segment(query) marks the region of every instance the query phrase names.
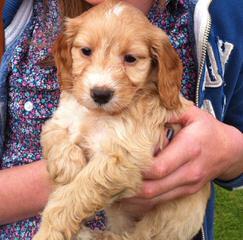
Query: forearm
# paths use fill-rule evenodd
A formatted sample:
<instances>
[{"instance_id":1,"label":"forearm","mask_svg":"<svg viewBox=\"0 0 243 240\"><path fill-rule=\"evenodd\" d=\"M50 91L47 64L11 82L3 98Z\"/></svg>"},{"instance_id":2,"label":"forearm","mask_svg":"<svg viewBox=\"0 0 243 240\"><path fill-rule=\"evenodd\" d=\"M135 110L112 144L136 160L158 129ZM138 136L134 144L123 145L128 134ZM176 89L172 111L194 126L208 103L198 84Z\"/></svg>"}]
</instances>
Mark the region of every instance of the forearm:
<instances>
[{"instance_id":1,"label":"forearm","mask_svg":"<svg viewBox=\"0 0 243 240\"><path fill-rule=\"evenodd\" d=\"M241 162L237 162L236 164L232 166L225 172L218 177L221 180L225 181L229 181L234 179L238 177L242 174L243 174L243 160L242 158Z\"/></svg>"},{"instance_id":2,"label":"forearm","mask_svg":"<svg viewBox=\"0 0 243 240\"><path fill-rule=\"evenodd\" d=\"M231 155L229 158L232 159L232 164L218 177L220 179L226 181L234 179L241 175L243 172L243 134L237 129L233 127L229 126L228 125L226 129L225 127L225 132L227 132L227 130L230 137L229 147L232 148Z\"/></svg>"},{"instance_id":3,"label":"forearm","mask_svg":"<svg viewBox=\"0 0 243 240\"><path fill-rule=\"evenodd\" d=\"M46 164L44 160L36 162L30 164L0 171L0 182L1 186L0 195L0 225L13 222L33 216L37 215L44 207L47 201L49 194L51 190L51 182L48 176L48 173L46 169Z\"/></svg>"}]
</instances>

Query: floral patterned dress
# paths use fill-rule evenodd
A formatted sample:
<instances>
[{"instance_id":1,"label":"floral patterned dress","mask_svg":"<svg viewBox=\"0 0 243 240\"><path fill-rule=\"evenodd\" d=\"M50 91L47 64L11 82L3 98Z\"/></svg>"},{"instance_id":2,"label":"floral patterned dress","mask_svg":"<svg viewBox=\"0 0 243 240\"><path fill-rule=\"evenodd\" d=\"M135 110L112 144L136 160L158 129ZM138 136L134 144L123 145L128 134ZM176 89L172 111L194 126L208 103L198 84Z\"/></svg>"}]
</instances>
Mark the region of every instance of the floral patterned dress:
<instances>
[{"instance_id":1,"label":"floral patterned dress","mask_svg":"<svg viewBox=\"0 0 243 240\"><path fill-rule=\"evenodd\" d=\"M34 0L33 7L33 14L26 28L18 39L17 45L14 51L8 67L8 113L6 139L2 161L2 169L25 164L40 160L42 156L40 144L40 135L42 124L50 117L57 106L59 99L60 91L55 67L47 64L50 56L51 46L60 31L60 26L61 22L58 4L58 0ZM189 29L191 18L190 10L186 0L169 1L164 9L159 6L159 0L155 0L153 5L148 15L148 17L152 23L165 30L170 36L170 40L183 60L184 70L182 92L187 98L193 99L195 90L196 67L194 63L191 39ZM14 223L0 226L0 240L30 240L38 228L40 221L40 216L36 216L31 218ZM96 228L101 229L105 229L105 218L103 212L98 212L94 220L88 222L87 225L94 229Z\"/></svg>"}]
</instances>

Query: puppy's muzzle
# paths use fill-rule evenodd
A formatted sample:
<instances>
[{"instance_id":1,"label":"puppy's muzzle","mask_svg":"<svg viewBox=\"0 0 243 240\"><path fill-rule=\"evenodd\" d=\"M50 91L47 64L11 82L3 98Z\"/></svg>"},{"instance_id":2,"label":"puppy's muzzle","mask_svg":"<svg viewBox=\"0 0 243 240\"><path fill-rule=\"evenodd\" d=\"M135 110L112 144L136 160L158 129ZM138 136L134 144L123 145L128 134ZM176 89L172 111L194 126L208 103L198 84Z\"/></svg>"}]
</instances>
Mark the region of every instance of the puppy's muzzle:
<instances>
[{"instance_id":1,"label":"puppy's muzzle","mask_svg":"<svg viewBox=\"0 0 243 240\"><path fill-rule=\"evenodd\" d=\"M96 103L100 105L108 103L112 98L114 93L114 91L110 89L102 87L96 87L90 90L90 95L94 101Z\"/></svg>"}]
</instances>

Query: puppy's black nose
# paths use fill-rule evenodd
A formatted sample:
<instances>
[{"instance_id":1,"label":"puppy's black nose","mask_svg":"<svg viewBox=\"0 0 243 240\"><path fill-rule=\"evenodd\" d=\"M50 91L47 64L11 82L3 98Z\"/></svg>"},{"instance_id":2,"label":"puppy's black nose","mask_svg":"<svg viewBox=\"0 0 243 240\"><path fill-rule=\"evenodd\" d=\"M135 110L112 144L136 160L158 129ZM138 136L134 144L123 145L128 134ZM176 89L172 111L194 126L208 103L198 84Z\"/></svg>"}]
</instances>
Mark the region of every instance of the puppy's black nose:
<instances>
[{"instance_id":1,"label":"puppy's black nose","mask_svg":"<svg viewBox=\"0 0 243 240\"><path fill-rule=\"evenodd\" d=\"M96 87L90 90L90 94L94 101L95 102L100 105L108 103L112 97L114 93L114 91L113 90L101 87Z\"/></svg>"}]
</instances>

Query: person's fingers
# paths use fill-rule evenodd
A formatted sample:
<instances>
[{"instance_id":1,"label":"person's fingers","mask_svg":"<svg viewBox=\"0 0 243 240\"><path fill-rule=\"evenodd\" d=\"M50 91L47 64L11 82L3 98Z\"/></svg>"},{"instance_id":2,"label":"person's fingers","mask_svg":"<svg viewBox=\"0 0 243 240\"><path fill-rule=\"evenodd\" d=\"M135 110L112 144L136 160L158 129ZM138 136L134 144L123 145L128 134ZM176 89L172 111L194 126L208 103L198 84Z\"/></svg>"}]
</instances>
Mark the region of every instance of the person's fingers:
<instances>
[{"instance_id":1,"label":"person's fingers","mask_svg":"<svg viewBox=\"0 0 243 240\"><path fill-rule=\"evenodd\" d=\"M195 161L188 163L185 164L181 167L171 174L161 179L155 180L148 180L144 181L143 187L138 195L138 197L149 199L156 197L160 195L168 192L176 188L180 187L184 185L189 185L191 186L195 184L196 185L200 184L200 183L205 181L205 175L203 171L201 170L199 166L195 166Z\"/></svg>"},{"instance_id":2,"label":"person's fingers","mask_svg":"<svg viewBox=\"0 0 243 240\"><path fill-rule=\"evenodd\" d=\"M188 110L184 112L180 115L178 116L173 116L169 121L169 123L178 124L182 125L180 126L185 126L192 122L196 116L197 117L201 112L202 111L195 106L191 106Z\"/></svg>"},{"instance_id":3,"label":"person's fingers","mask_svg":"<svg viewBox=\"0 0 243 240\"><path fill-rule=\"evenodd\" d=\"M200 146L194 142L194 140L190 138L191 137L183 133L183 129L182 129L165 149L156 156L152 164L152 167L147 171L143 173L144 179L159 179L164 177L167 176L186 163L194 159L199 156L200 152Z\"/></svg>"},{"instance_id":4,"label":"person's fingers","mask_svg":"<svg viewBox=\"0 0 243 240\"><path fill-rule=\"evenodd\" d=\"M184 185L180 187L174 189L166 193L159 195L156 197L149 199L137 197L126 199L126 203L132 204L136 204L140 206L143 206L149 209L150 207L150 209L157 205L158 204L163 202L167 202L178 198L187 196L195 193L199 191L199 190L204 186L200 184L192 186L193 185Z\"/></svg>"},{"instance_id":5,"label":"person's fingers","mask_svg":"<svg viewBox=\"0 0 243 240\"><path fill-rule=\"evenodd\" d=\"M164 194L162 194L153 199L153 204L156 204L169 201L175 199L191 195L196 193L202 189L204 185L204 183L198 183L200 184L188 185L184 185L180 187L174 189ZM150 204L152 204L151 202Z\"/></svg>"}]
</instances>

